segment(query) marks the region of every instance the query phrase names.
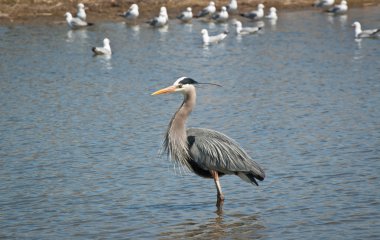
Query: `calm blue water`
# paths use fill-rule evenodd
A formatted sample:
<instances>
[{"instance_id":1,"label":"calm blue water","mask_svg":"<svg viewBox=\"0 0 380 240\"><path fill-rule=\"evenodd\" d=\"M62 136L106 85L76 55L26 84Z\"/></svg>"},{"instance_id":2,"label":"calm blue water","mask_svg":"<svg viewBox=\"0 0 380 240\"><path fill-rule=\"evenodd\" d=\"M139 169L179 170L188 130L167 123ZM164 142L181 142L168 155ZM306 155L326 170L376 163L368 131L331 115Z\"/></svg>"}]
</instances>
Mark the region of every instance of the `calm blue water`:
<instances>
[{"instance_id":1,"label":"calm blue water","mask_svg":"<svg viewBox=\"0 0 380 240\"><path fill-rule=\"evenodd\" d=\"M235 37L232 25L212 25L195 21L190 25L184 25L172 20L168 29L156 30L142 24L134 28L121 23L102 23L86 30L69 32L65 24L0 26L0 239L179 239L380 239L380 40L365 39L360 42L353 41L352 21L359 20L365 28L378 27L380 7L361 9L352 9L347 17L331 17L316 11L282 12L276 26L265 21L264 31L258 35ZM223 213L215 212L216 192L213 181L182 173L164 157L158 157L166 125L182 100L180 95L149 96L153 91L171 84L180 76L189 76L200 82L220 83L224 88L208 86L198 90L198 105L189 120L188 126L211 128L225 133L238 141L266 171L267 177L260 187L251 186L234 176L222 177L221 182L226 198ZM232 32L222 44L205 47L201 44L200 31L205 27L213 34L228 28ZM114 54L112 58L92 57L91 47L100 45L104 37L109 37ZM254 25L244 20L243 25Z\"/></svg>"}]
</instances>

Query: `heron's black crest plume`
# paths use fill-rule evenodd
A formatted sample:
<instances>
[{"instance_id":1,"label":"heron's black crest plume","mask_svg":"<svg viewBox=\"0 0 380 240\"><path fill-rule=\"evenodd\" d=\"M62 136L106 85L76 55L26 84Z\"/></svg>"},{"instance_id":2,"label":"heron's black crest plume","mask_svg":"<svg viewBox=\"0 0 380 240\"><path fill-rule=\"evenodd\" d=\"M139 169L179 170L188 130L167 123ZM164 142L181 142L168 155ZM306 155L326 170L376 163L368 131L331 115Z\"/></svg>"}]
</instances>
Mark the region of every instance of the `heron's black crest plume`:
<instances>
[{"instance_id":1,"label":"heron's black crest plume","mask_svg":"<svg viewBox=\"0 0 380 240\"><path fill-rule=\"evenodd\" d=\"M198 82L191 78L185 77L187 78L182 79L179 83L184 84L200 84Z\"/></svg>"},{"instance_id":2,"label":"heron's black crest plume","mask_svg":"<svg viewBox=\"0 0 380 240\"><path fill-rule=\"evenodd\" d=\"M211 85L219 87L223 87L223 86L218 84L212 83L196 83L198 84L207 85Z\"/></svg>"},{"instance_id":3,"label":"heron's black crest plume","mask_svg":"<svg viewBox=\"0 0 380 240\"><path fill-rule=\"evenodd\" d=\"M221 85L213 83L202 83L198 82L191 78L187 77L183 77L183 79L177 83L183 84L187 84L200 85L211 85L215 86L222 87Z\"/></svg>"}]
</instances>

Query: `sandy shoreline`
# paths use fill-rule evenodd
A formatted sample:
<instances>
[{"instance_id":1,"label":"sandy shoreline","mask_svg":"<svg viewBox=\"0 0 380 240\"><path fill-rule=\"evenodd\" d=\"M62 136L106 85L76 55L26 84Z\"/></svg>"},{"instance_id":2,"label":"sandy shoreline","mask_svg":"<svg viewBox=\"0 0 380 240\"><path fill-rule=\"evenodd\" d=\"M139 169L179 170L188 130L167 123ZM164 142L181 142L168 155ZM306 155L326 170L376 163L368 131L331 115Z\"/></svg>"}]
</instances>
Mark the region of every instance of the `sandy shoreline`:
<instances>
[{"instance_id":1,"label":"sandy shoreline","mask_svg":"<svg viewBox=\"0 0 380 240\"><path fill-rule=\"evenodd\" d=\"M168 9L169 17L173 18L188 6L192 6L194 14L208 4L208 0L137 0L133 1L127 0L109 0L93 1L89 0L77 1L47 0L0 0L0 24L23 23L46 23L64 20L63 14L68 11L75 13L77 3L82 2L88 7L88 21L94 22L109 21L119 21L122 19L117 15L127 10L129 6L133 3L139 4L140 10L140 21L144 21L156 15L160 6L166 6ZM253 10L259 2L264 3L267 7L274 6L281 10L282 9L291 10L310 9L312 4L316 0L269 0L265 1L253 0L238 0L239 6L239 11L243 12ZM367 7L380 5L380 0L349 0L349 7ZM223 5L227 4L229 0L214 0L218 9Z\"/></svg>"}]
</instances>

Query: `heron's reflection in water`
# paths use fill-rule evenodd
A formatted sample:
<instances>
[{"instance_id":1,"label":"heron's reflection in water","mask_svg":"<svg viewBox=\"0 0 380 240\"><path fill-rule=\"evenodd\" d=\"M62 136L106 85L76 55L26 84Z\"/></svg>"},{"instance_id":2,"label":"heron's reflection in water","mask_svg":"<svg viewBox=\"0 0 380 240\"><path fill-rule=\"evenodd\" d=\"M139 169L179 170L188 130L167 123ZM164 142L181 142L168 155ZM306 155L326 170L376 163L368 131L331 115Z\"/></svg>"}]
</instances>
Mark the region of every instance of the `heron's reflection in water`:
<instances>
[{"instance_id":1,"label":"heron's reflection in water","mask_svg":"<svg viewBox=\"0 0 380 240\"><path fill-rule=\"evenodd\" d=\"M221 238L242 239L261 239L266 236L262 232L266 229L263 223L256 214L248 215L238 213L226 215L225 213L217 211L215 217L209 219L203 223L199 223L197 218L187 219L184 221L175 225L170 226L166 231L160 233L160 239L217 239Z\"/></svg>"}]
</instances>

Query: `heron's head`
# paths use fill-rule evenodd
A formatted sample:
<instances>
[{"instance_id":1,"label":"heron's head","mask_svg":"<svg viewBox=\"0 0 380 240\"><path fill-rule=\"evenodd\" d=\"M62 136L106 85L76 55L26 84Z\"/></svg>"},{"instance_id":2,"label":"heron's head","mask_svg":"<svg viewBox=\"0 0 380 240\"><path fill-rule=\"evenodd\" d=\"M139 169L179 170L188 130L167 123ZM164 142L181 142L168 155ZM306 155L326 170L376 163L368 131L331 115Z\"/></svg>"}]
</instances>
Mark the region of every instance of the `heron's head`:
<instances>
[{"instance_id":1,"label":"heron's head","mask_svg":"<svg viewBox=\"0 0 380 240\"><path fill-rule=\"evenodd\" d=\"M76 6L80 9L84 9L85 8L83 3L80 3Z\"/></svg>"},{"instance_id":2,"label":"heron's head","mask_svg":"<svg viewBox=\"0 0 380 240\"><path fill-rule=\"evenodd\" d=\"M180 92L185 93L195 88L194 85L198 84L198 82L190 78L186 77L182 77L178 79L170 86L162 89L161 89L151 94L152 95L167 94L176 92Z\"/></svg>"},{"instance_id":3,"label":"heron's head","mask_svg":"<svg viewBox=\"0 0 380 240\"><path fill-rule=\"evenodd\" d=\"M159 90L151 94L152 95L167 94L176 92L180 92L184 94L186 94L190 92L195 90L195 85L211 85L215 86L222 87L221 85L213 83L200 83L191 78L187 77L180 77L170 86Z\"/></svg>"}]
</instances>

